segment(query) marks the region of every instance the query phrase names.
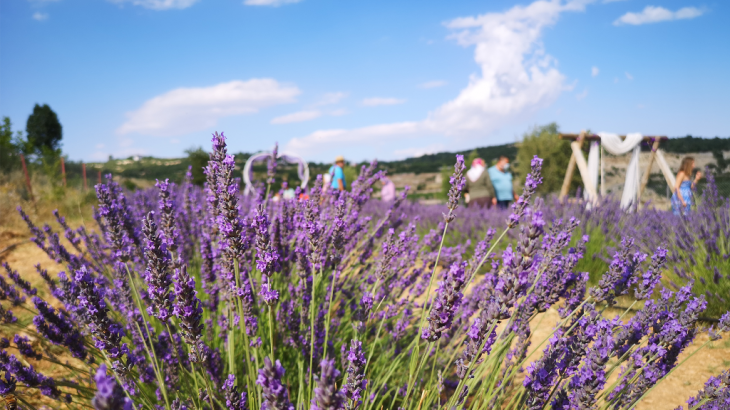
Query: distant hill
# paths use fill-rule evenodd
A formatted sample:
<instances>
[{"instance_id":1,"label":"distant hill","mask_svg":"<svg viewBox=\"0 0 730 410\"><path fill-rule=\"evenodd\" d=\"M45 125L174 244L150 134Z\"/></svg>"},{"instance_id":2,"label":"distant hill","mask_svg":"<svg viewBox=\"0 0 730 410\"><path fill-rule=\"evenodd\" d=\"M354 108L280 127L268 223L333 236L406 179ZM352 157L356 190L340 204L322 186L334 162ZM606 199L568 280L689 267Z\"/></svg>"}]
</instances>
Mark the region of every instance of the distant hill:
<instances>
[{"instance_id":1,"label":"distant hill","mask_svg":"<svg viewBox=\"0 0 730 410\"><path fill-rule=\"evenodd\" d=\"M131 157L123 159L115 159L101 163L87 163L88 177L91 183L95 183L98 170L104 174L111 173L122 178L142 181L168 178L172 181L178 182L182 179L190 162L188 158L161 159L152 157L142 157L135 159ZM393 161L379 161L379 168L386 170L389 174L438 172L443 166L453 166L455 154L461 154L468 157L474 149L454 152L443 152L416 157ZM693 152L718 152L730 150L730 138L704 138L688 136L672 138L662 144L661 148L666 151L674 153ZM511 158L515 158L519 144L503 144L492 146L475 148L479 157L483 158L488 164L502 155ZM330 164L310 162L310 173L314 175L326 172ZM252 154L248 153L237 153L235 156L237 168L242 169L245 162ZM77 172L80 176L81 168L80 163L68 162L67 170L72 178ZM291 166L281 168L287 179L296 180L296 168ZM265 173L265 165L254 168L256 174Z\"/></svg>"}]
</instances>

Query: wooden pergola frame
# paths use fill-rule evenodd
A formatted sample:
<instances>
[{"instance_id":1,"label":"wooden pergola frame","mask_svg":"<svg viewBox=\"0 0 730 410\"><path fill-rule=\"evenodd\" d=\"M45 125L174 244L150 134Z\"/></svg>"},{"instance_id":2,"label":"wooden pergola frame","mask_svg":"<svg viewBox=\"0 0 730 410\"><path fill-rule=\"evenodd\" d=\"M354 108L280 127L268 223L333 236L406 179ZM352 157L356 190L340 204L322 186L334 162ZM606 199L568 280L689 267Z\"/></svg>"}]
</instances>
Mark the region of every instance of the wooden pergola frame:
<instances>
[{"instance_id":1,"label":"wooden pergola frame","mask_svg":"<svg viewBox=\"0 0 730 410\"><path fill-rule=\"evenodd\" d=\"M586 191L592 199L598 198L597 189L593 185L588 175L588 166L581 150L584 141L600 141L600 136L593 134L588 134L585 130L577 134L559 134L560 139L572 141L571 146L572 153L561 189L560 194L561 201L567 196L569 188L576 166L577 166L581 175ZM652 149L647 168L642 177L638 193L638 199L640 199L647 184L649 179L651 169L653 165L659 148L660 142L668 140L667 136L644 136L643 141L653 141ZM662 167L662 171L669 188L673 189L670 177L671 171ZM601 181L601 194L605 196L605 191L603 185L603 181ZM620 137L625 138L625 134Z\"/></svg>"}]
</instances>

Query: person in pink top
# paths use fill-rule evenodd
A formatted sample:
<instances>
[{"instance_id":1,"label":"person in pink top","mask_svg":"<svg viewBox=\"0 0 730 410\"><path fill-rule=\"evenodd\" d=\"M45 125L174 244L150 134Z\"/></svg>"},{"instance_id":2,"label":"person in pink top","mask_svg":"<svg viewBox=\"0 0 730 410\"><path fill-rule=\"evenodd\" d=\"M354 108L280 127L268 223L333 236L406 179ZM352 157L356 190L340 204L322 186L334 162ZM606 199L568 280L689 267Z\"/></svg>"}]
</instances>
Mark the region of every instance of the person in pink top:
<instances>
[{"instance_id":1,"label":"person in pink top","mask_svg":"<svg viewBox=\"0 0 730 410\"><path fill-rule=\"evenodd\" d=\"M391 202L395 200L396 191L394 183L386 176L381 179L382 188L381 189L381 200L385 202Z\"/></svg>"}]
</instances>

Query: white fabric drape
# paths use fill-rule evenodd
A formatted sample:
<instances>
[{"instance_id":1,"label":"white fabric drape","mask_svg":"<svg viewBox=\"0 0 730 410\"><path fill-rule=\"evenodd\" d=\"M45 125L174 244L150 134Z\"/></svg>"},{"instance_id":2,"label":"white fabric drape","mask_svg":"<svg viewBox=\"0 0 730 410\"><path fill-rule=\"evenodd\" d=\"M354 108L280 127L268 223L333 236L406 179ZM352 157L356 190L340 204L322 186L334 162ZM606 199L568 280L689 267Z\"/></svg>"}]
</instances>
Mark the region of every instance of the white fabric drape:
<instances>
[{"instance_id":1,"label":"white fabric drape","mask_svg":"<svg viewBox=\"0 0 730 410\"><path fill-rule=\"evenodd\" d=\"M670 187L670 190L673 190L676 185L676 179L669 166L665 159L661 150L657 149L656 153L656 157L657 163L664 176L666 181Z\"/></svg>"},{"instance_id":2,"label":"white fabric drape","mask_svg":"<svg viewBox=\"0 0 730 410\"><path fill-rule=\"evenodd\" d=\"M611 133L602 132L598 134L600 136L603 147L610 153L616 155L621 155L633 150L632 156L626 171L626 177L620 205L624 209L628 208L637 201L640 182L639 157L640 151L640 145L644 136L640 133L631 133L626 135L625 139L622 140L619 135Z\"/></svg>"},{"instance_id":3,"label":"white fabric drape","mask_svg":"<svg viewBox=\"0 0 730 410\"><path fill-rule=\"evenodd\" d=\"M600 158L599 154L600 148L600 141L593 141L590 146L589 151L587 164L588 170L588 176L594 187L598 187L598 182L600 163ZM584 199L587 201L591 200L589 193L584 189Z\"/></svg>"}]
</instances>

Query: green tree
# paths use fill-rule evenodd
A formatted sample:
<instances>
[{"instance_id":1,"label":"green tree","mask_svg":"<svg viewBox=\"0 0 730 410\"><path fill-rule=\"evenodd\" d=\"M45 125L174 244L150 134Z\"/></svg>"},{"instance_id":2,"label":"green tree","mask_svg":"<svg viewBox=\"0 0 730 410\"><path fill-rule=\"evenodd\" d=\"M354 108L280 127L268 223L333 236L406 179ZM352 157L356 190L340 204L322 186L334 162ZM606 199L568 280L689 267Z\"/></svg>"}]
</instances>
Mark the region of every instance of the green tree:
<instances>
[{"instance_id":1,"label":"green tree","mask_svg":"<svg viewBox=\"0 0 730 410\"><path fill-rule=\"evenodd\" d=\"M26 131L29 148L35 154L41 156L48 154L53 155L55 152L60 150L60 142L62 138L62 127L55 112L46 104L42 106L36 104L31 115L27 118Z\"/></svg>"},{"instance_id":2,"label":"green tree","mask_svg":"<svg viewBox=\"0 0 730 410\"><path fill-rule=\"evenodd\" d=\"M195 148L191 148L185 151L188 156L188 162L192 167L192 182L197 185L202 186L206 180L203 168L207 166L210 157L208 153L201 148L203 147L199 147Z\"/></svg>"},{"instance_id":3,"label":"green tree","mask_svg":"<svg viewBox=\"0 0 730 410\"><path fill-rule=\"evenodd\" d=\"M12 125L9 117L3 117L3 121L0 125L0 172L8 172L16 168L19 163L19 156L20 148L13 139Z\"/></svg>"},{"instance_id":4,"label":"green tree","mask_svg":"<svg viewBox=\"0 0 730 410\"><path fill-rule=\"evenodd\" d=\"M559 129L557 123L552 123L542 126L537 126L524 135L518 149L515 167L522 184L526 175L530 170L530 163L534 155L543 159L542 172L543 182L537 190L542 193L552 193L560 191L571 154L570 141L559 139ZM580 180L576 169L571 184L571 189L577 187Z\"/></svg>"},{"instance_id":5,"label":"green tree","mask_svg":"<svg viewBox=\"0 0 730 410\"><path fill-rule=\"evenodd\" d=\"M469 155L466 159L465 163L468 169L471 165L474 159L479 158L479 153L476 148L472 150Z\"/></svg>"}]
</instances>

